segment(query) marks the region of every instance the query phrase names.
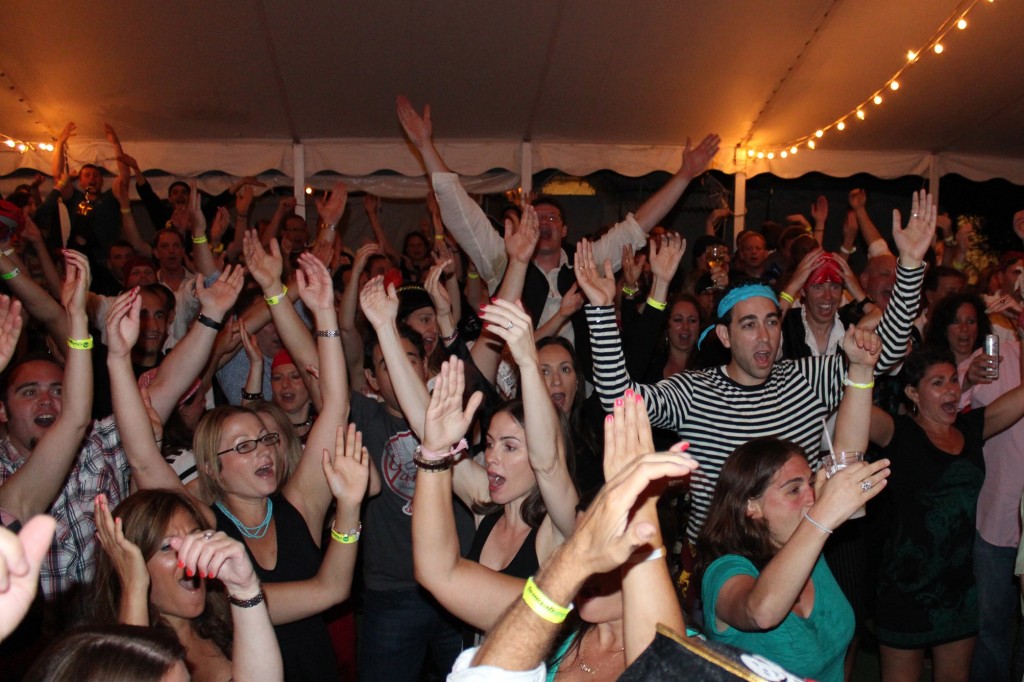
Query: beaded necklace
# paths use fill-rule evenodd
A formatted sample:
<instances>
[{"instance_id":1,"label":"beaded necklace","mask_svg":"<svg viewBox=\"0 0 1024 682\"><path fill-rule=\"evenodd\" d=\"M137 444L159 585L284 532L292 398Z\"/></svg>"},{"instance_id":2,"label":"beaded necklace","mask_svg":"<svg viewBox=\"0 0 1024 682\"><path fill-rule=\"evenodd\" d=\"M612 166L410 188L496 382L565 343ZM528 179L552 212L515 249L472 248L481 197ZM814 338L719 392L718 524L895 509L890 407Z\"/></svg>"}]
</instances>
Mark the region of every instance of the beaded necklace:
<instances>
[{"instance_id":1,"label":"beaded necklace","mask_svg":"<svg viewBox=\"0 0 1024 682\"><path fill-rule=\"evenodd\" d=\"M215 503L217 508L230 520L244 537L252 539L262 539L267 533L272 516L273 504L272 499L267 498L267 511L264 520L256 526L250 527L245 525L236 517L219 501Z\"/></svg>"}]
</instances>

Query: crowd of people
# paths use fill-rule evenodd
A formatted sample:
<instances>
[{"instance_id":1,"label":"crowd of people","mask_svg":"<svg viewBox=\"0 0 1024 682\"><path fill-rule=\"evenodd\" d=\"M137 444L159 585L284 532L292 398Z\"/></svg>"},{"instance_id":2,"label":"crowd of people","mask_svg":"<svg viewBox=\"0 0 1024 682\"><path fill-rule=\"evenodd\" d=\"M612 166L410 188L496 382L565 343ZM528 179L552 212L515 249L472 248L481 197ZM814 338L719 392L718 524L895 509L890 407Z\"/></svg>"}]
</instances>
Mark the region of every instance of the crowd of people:
<instances>
[{"instance_id":1,"label":"crowd of people","mask_svg":"<svg viewBox=\"0 0 1024 682\"><path fill-rule=\"evenodd\" d=\"M119 167L111 188L101 168L68 164L69 123L57 141L52 175L0 199L0 399L0 669L7 680L615 679L663 654L662 634L721 651L746 651L803 679L848 681L862 639L877 640L883 681L918 680L929 657L936 681L1021 679L1014 642L1024 466L1023 253L1012 252L975 282L964 269L971 240L922 190L911 197L909 215L894 211L890 241L872 220L865 191L851 188L838 252L823 250L830 205L823 197L785 226L769 223L725 239L716 208L694 244L659 225L719 150L715 134L685 148L679 169L632 214L569 245L566 213L554 197L534 196L492 218L470 196L434 146L431 114L398 97L397 116L429 179L428 218L394 246L372 195L363 200L374 240L348 244L338 229L350 201L343 182L318 199L315 228L284 198L268 221L252 221L255 179L245 177L218 197L177 181L160 200L111 127L105 130ZM133 212L132 182L155 232L147 242ZM1024 210L1012 226L1024 238Z\"/></svg>"}]
</instances>

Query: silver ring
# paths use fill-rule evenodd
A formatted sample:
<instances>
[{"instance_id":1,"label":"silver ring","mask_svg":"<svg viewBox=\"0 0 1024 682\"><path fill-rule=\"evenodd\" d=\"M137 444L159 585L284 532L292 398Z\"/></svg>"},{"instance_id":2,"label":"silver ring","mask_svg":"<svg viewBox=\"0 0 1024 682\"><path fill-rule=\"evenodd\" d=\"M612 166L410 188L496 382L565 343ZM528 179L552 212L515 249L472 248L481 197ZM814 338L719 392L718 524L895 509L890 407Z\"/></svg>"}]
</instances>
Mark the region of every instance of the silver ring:
<instances>
[{"instance_id":1,"label":"silver ring","mask_svg":"<svg viewBox=\"0 0 1024 682\"><path fill-rule=\"evenodd\" d=\"M208 540L212 538L215 532L213 531L207 531L203 533L203 539Z\"/></svg>"},{"instance_id":2,"label":"silver ring","mask_svg":"<svg viewBox=\"0 0 1024 682\"><path fill-rule=\"evenodd\" d=\"M506 329L510 331L514 328L514 324L511 322L510 321L506 327Z\"/></svg>"},{"instance_id":3,"label":"silver ring","mask_svg":"<svg viewBox=\"0 0 1024 682\"><path fill-rule=\"evenodd\" d=\"M912 213L912 217L914 218L918 218L919 216L919 214L917 213Z\"/></svg>"},{"instance_id":4,"label":"silver ring","mask_svg":"<svg viewBox=\"0 0 1024 682\"><path fill-rule=\"evenodd\" d=\"M867 492L871 490L872 486L871 482L866 480L861 483L861 488L863 492Z\"/></svg>"}]
</instances>

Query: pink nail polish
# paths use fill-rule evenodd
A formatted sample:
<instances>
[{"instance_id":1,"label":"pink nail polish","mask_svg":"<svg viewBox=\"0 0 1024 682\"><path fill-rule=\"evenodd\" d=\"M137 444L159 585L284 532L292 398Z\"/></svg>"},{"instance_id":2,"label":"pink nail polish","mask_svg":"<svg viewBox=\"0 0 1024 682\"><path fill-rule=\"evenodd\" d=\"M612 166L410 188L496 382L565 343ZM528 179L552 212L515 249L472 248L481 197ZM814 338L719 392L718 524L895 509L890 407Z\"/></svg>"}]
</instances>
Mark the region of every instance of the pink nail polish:
<instances>
[{"instance_id":1,"label":"pink nail polish","mask_svg":"<svg viewBox=\"0 0 1024 682\"><path fill-rule=\"evenodd\" d=\"M187 576L189 577L193 577L195 574L195 572L190 568L189 567L186 571Z\"/></svg>"},{"instance_id":2,"label":"pink nail polish","mask_svg":"<svg viewBox=\"0 0 1024 682\"><path fill-rule=\"evenodd\" d=\"M634 391L631 389L627 389L624 394L626 398L630 398L634 395Z\"/></svg>"},{"instance_id":3,"label":"pink nail polish","mask_svg":"<svg viewBox=\"0 0 1024 682\"><path fill-rule=\"evenodd\" d=\"M184 568L185 565L183 561L179 560L178 563L178 568Z\"/></svg>"},{"instance_id":4,"label":"pink nail polish","mask_svg":"<svg viewBox=\"0 0 1024 682\"><path fill-rule=\"evenodd\" d=\"M620 398L615 400L615 406L618 407L623 407L624 403L622 398Z\"/></svg>"},{"instance_id":5,"label":"pink nail polish","mask_svg":"<svg viewBox=\"0 0 1024 682\"><path fill-rule=\"evenodd\" d=\"M641 395L637 394L636 393L635 400L637 404L642 404L643 402L643 398Z\"/></svg>"},{"instance_id":6,"label":"pink nail polish","mask_svg":"<svg viewBox=\"0 0 1024 682\"><path fill-rule=\"evenodd\" d=\"M610 423L614 421L614 416L609 414L609 415L606 416L605 421L606 423Z\"/></svg>"}]
</instances>

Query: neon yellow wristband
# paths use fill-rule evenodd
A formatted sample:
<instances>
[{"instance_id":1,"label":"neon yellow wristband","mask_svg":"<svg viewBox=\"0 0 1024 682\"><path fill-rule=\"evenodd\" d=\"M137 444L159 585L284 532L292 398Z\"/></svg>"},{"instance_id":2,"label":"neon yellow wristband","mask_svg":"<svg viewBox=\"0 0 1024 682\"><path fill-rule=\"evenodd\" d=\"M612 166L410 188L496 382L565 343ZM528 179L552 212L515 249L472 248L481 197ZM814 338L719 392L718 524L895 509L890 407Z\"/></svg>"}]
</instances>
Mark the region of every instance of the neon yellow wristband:
<instances>
[{"instance_id":1,"label":"neon yellow wristband","mask_svg":"<svg viewBox=\"0 0 1024 682\"><path fill-rule=\"evenodd\" d=\"M649 296L646 302L648 306L660 311L664 311L667 306L667 302L660 302L656 300Z\"/></svg>"},{"instance_id":2,"label":"neon yellow wristband","mask_svg":"<svg viewBox=\"0 0 1024 682\"><path fill-rule=\"evenodd\" d=\"M794 297L787 292L783 291L778 295L782 300L786 301L791 304L795 303Z\"/></svg>"},{"instance_id":3,"label":"neon yellow wristband","mask_svg":"<svg viewBox=\"0 0 1024 682\"><path fill-rule=\"evenodd\" d=\"M268 305L276 305L287 295L288 289L286 285L283 285L281 293L277 295L269 297L265 297L265 301L266 301Z\"/></svg>"},{"instance_id":4,"label":"neon yellow wristband","mask_svg":"<svg viewBox=\"0 0 1024 682\"><path fill-rule=\"evenodd\" d=\"M466 276L470 279L479 279L480 275L479 274L474 272L471 272Z\"/></svg>"},{"instance_id":5,"label":"neon yellow wristband","mask_svg":"<svg viewBox=\"0 0 1024 682\"><path fill-rule=\"evenodd\" d=\"M632 296L638 293L639 289L634 287L631 287L624 285L622 287L622 293L628 296Z\"/></svg>"},{"instance_id":6,"label":"neon yellow wristband","mask_svg":"<svg viewBox=\"0 0 1024 682\"><path fill-rule=\"evenodd\" d=\"M331 536L333 540L343 544L355 544L360 538L362 527L362 523L360 522L357 528L343 533L336 530L335 529L332 522L331 531Z\"/></svg>"},{"instance_id":7,"label":"neon yellow wristband","mask_svg":"<svg viewBox=\"0 0 1024 682\"><path fill-rule=\"evenodd\" d=\"M541 618L553 624L559 624L563 622L568 614L574 607L571 603L567 608L559 605L542 592L530 576L525 584L523 592L523 599L530 608Z\"/></svg>"},{"instance_id":8,"label":"neon yellow wristband","mask_svg":"<svg viewBox=\"0 0 1024 682\"><path fill-rule=\"evenodd\" d=\"M444 241L445 239L444 235L437 234L434 237L436 241Z\"/></svg>"},{"instance_id":9,"label":"neon yellow wristband","mask_svg":"<svg viewBox=\"0 0 1024 682\"><path fill-rule=\"evenodd\" d=\"M199 244L208 243L208 237L205 235L198 237L194 236L191 238L193 244Z\"/></svg>"},{"instance_id":10,"label":"neon yellow wristband","mask_svg":"<svg viewBox=\"0 0 1024 682\"><path fill-rule=\"evenodd\" d=\"M124 215L127 215L131 213L131 209L129 208L120 208L120 213Z\"/></svg>"},{"instance_id":11,"label":"neon yellow wristband","mask_svg":"<svg viewBox=\"0 0 1024 682\"><path fill-rule=\"evenodd\" d=\"M67 338L67 346L72 349L83 350L91 350L94 346L94 340L92 334L86 339L75 339Z\"/></svg>"},{"instance_id":12,"label":"neon yellow wristband","mask_svg":"<svg viewBox=\"0 0 1024 682\"><path fill-rule=\"evenodd\" d=\"M873 380L868 383L858 383L854 382L847 377L843 381L843 385L848 386L853 388L864 389L872 389L876 383Z\"/></svg>"}]
</instances>

